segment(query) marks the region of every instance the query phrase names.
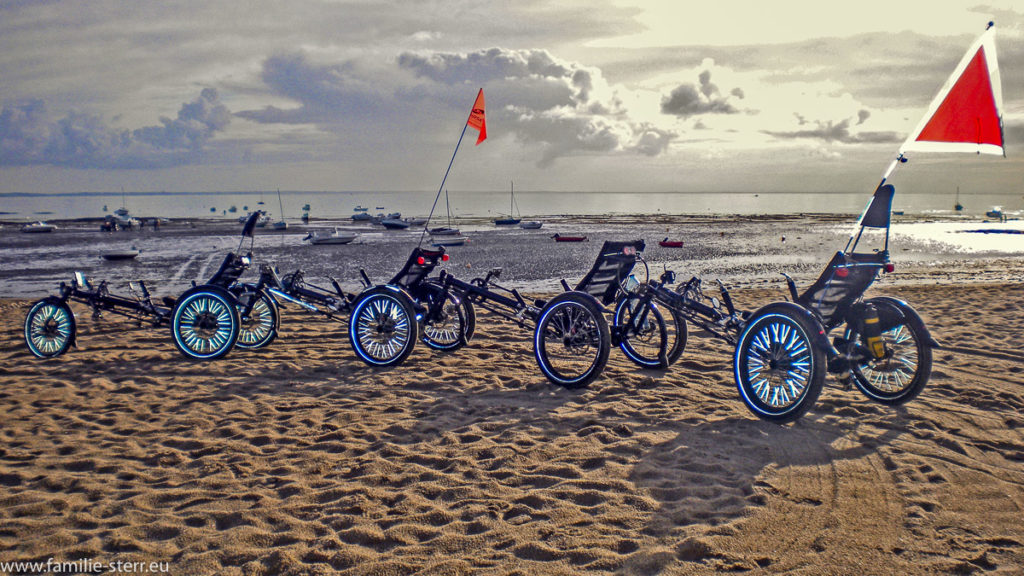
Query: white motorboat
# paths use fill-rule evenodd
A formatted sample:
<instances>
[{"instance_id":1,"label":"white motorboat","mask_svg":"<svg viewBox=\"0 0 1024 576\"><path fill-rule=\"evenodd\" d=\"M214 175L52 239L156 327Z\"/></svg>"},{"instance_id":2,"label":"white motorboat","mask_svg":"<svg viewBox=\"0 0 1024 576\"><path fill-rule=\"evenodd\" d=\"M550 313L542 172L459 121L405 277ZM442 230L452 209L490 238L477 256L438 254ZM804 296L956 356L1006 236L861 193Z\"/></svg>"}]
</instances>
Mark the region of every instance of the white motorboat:
<instances>
[{"instance_id":1,"label":"white motorboat","mask_svg":"<svg viewBox=\"0 0 1024 576\"><path fill-rule=\"evenodd\" d=\"M346 244L350 243L356 239L358 235L354 233L346 233L336 228L332 231L320 230L315 230L309 233L304 239L309 241L312 245L331 245Z\"/></svg>"},{"instance_id":2,"label":"white motorboat","mask_svg":"<svg viewBox=\"0 0 1024 576\"><path fill-rule=\"evenodd\" d=\"M21 231L25 233L49 233L54 231L57 227L54 225L46 223L42 221L38 221L38 222L27 224L22 227Z\"/></svg>"},{"instance_id":3,"label":"white motorboat","mask_svg":"<svg viewBox=\"0 0 1024 576\"><path fill-rule=\"evenodd\" d=\"M539 229L542 227L543 223L539 221L529 221L525 222L521 222L518 226L522 229Z\"/></svg>"}]
</instances>

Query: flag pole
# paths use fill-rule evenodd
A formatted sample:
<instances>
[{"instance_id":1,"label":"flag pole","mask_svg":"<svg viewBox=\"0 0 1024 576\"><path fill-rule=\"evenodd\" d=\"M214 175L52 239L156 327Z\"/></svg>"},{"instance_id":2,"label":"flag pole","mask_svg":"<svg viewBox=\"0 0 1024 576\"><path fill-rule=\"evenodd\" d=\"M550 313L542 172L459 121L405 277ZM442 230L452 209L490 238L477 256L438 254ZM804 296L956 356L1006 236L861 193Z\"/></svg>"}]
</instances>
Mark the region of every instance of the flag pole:
<instances>
[{"instance_id":1,"label":"flag pole","mask_svg":"<svg viewBox=\"0 0 1024 576\"><path fill-rule=\"evenodd\" d=\"M464 125L450 161L437 193L429 215L427 221L424 225L419 242L418 247L422 245L422 242L429 226L430 221L435 210L441 193L444 188L445 183L450 171L457 153L468 127L468 122L464 124Z\"/></svg>"}]
</instances>

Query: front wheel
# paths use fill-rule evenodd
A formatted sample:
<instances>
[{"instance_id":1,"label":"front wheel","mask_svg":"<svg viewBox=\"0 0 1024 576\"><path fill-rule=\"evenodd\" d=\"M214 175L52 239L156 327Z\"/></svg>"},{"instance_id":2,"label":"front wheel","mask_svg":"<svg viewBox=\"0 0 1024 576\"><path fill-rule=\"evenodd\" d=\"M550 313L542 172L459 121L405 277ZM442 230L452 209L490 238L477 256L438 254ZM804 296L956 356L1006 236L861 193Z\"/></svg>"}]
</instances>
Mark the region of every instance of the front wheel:
<instances>
[{"instance_id":1,"label":"front wheel","mask_svg":"<svg viewBox=\"0 0 1024 576\"><path fill-rule=\"evenodd\" d=\"M410 355L415 345L418 329L412 300L402 290L389 286L379 286L365 291L356 299L349 325L349 338L354 350L361 360L372 366L388 367L400 364Z\"/></svg>"},{"instance_id":2,"label":"front wheel","mask_svg":"<svg viewBox=\"0 0 1024 576\"><path fill-rule=\"evenodd\" d=\"M569 388L585 387L601 373L607 363L610 350L610 334L607 322L599 306L589 296L575 292L566 292L552 299L541 312L534 335L534 350L536 359L543 373L553 383Z\"/></svg>"},{"instance_id":3,"label":"front wheel","mask_svg":"<svg viewBox=\"0 0 1024 576\"><path fill-rule=\"evenodd\" d=\"M174 343L181 353L187 357L198 360L213 360L225 356L235 344L239 336L241 322L238 313L236 299L228 292L218 287L210 286L199 286L186 292L179 298L173 311L171 327Z\"/></svg>"},{"instance_id":4,"label":"front wheel","mask_svg":"<svg viewBox=\"0 0 1024 576\"><path fill-rule=\"evenodd\" d=\"M664 317L654 303L648 302L644 305L642 299L634 296L619 297L615 308L613 324L618 334L620 348L627 357L641 367L656 369L668 368L669 363L667 355L668 347L668 332Z\"/></svg>"},{"instance_id":5,"label":"front wheel","mask_svg":"<svg viewBox=\"0 0 1024 576\"><path fill-rule=\"evenodd\" d=\"M52 358L60 355L67 351L74 339L76 328L74 316L69 306L64 302L56 298L47 298L34 303L31 307L26 317L24 325L24 336L26 345L32 354L39 358Z\"/></svg>"},{"instance_id":6,"label":"front wheel","mask_svg":"<svg viewBox=\"0 0 1024 576\"><path fill-rule=\"evenodd\" d=\"M930 377L932 365L932 350L922 330L911 323L902 323L881 332L887 354L881 359L868 358L851 365L851 374L856 387L870 399L888 405L900 405L910 401L920 393ZM861 338L854 330L847 329L846 336L848 342L858 342Z\"/></svg>"},{"instance_id":7,"label":"front wheel","mask_svg":"<svg viewBox=\"0 0 1024 576\"><path fill-rule=\"evenodd\" d=\"M734 372L741 398L750 410L760 418L779 423L796 421L811 408L820 394L824 382L826 367L826 352L815 344L811 336L819 330L815 323L795 310L770 306L753 314L741 335L734 355Z\"/></svg>"},{"instance_id":8,"label":"front wheel","mask_svg":"<svg viewBox=\"0 0 1024 576\"><path fill-rule=\"evenodd\" d=\"M276 302L263 290L255 291L251 288L247 287L233 292L238 300L238 308L241 324L238 338L235 345L244 349L260 349L272 343L277 335L279 324L279 311ZM249 314L243 314L248 305L252 299L252 307Z\"/></svg>"}]
</instances>

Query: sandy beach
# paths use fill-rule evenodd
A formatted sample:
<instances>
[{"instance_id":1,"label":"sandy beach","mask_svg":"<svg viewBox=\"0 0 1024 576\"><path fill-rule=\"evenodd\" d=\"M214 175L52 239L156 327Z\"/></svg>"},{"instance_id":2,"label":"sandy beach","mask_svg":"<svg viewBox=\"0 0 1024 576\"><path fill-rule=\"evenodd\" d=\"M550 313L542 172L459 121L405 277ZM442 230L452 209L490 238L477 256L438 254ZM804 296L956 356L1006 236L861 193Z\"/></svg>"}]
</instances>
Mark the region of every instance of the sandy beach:
<instances>
[{"instance_id":1,"label":"sandy beach","mask_svg":"<svg viewBox=\"0 0 1024 576\"><path fill-rule=\"evenodd\" d=\"M920 311L939 343L931 380L919 397L900 409L884 407L829 380L817 406L795 425L779 426L756 420L740 402L731 373L731 348L694 331L682 360L665 372L639 370L614 348L605 373L585 390L569 391L547 383L534 361L529 330L481 313L472 345L447 356L418 346L404 366L372 370L355 357L339 326L288 308L276 343L259 352L234 351L223 360L207 364L184 361L167 332L95 320L79 305L79 347L50 362L31 358L20 335L28 297L0 302L0 561L158 562L175 575L368 574L1019 574L1024 568L1024 293L1020 258L974 259L953 254L937 255L938 265L909 253L871 293L903 297ZM776 271L768 270L736 291L737 303L747 310L784 296ZM783 261L802 262L800 280L812 278L825 260L812 254ZM592 242L573 257L567 278L588 266L598 245ZM785 249L772 242L771 253L795 250L801 222L794 222ZM722 249L734 263L758 269L745 254ZM772 226L749 242L766 246L780 229ZM801 242L834 251L836 243L805 235ZM715 247L699 260L713 270ZM481 270L457 261L462 276ZM721 239L713 225L699 234Z\"/></svg>"}]
</instances>

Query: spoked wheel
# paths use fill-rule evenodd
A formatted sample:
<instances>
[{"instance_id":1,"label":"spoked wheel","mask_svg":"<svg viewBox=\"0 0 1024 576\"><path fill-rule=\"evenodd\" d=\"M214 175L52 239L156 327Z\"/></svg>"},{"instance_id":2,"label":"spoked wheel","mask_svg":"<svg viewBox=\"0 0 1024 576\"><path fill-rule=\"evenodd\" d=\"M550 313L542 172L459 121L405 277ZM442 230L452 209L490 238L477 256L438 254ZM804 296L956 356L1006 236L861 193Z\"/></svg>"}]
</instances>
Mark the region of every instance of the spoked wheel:
<instances>
[{"instance_id":1,"label":"spoked wheel","mask_svg":"<svg viewBox=\"0 0 1024 576\"><path fill-rule=\"evenodd\" d=\"M228 353L235 344L239 336L241 322L238 313L236 300L230 293L217 287L199 286L188 291L179 298L173 312L171 327L175 344L181 353L190 358L201 360L209 360L221 358Z\"/></svg>"},{"instance_id":2,"label":"spoked wheel","mask_svg":"<svg viewBox=\"0 0 1024 576\"><path fill-rule=\"evenodd\" d=\"M240 318L240 326L239 335L235 345L244 349L258 349L269 345L276 337L279 324L279 313L277 305L271 297L263 291L254 291L250 287L234 292L238 301L237 305ZM252 309L248 315L244 314L244 310L252 299Z\"/></svg>"},{"instance_id":3,"label":"spoked wheel","mask_svg":"<svg viewBox=\"0 0 1024 576\"><path fill-rule=\"evenodd\" d=\"M32 354L40 358L52 358L60 355L67 351L73 340L76 329L73 313L67 304L55 298L47 298L32 305L26 317L24 328L24 335L26 344Z\"/></svg>"},{"instance_id":4,"label":"spoked wheel","mask_svg":"<svg viewBox=\"0 0 1024 576\"><path fill-rule=\"evenodd\" d=\"M913 399L922 391L930 376L932 365L932 350L921 330L910 323L903 323L882 332L882 337L886 350L885 357L878 360L871 358L851 365L851 372L855 384L860 391L872 400L889 405L900 405ZM846 335L849 342L856 342L860 340L860 336L849 328Z\"/></svg>"},{"instance_id":5,"label":"spoked wheel","mask_svg":"<svg viewBox=\"0 0 1024 576\"><path fill-rule=\"evenodd\" d=\"M640 366L647 368L666 368L670 364L667 357L668 345L668 333L665 320L658 308L652 301L644 305L641 297L619 297L615 310L613 323L619 333L619 346L627 357Z\"/></svg>"},{"instance_id":6,"label":"spoked wheel","mask_svg":"<svg viewBox=\"0 0 1024 576\"><path fill-rule=\"evenodd\" d=\"M356 301L349 325L350 342L360 359L373 366L391 366L399 364L407 358L414 348L418 330L412 299L399 289L389 286L378 286L362 293Z\"/></svg>"},{"instance_id":7,"label":"spoked wheel","mask_svg":"<svg viewBox=\"0 0 1024 576\"><path fill-rule=\"evenodd\" d=\"M571 388L585 387L599 375L606 365L610 350L610 335L608 325L599 305L586 295L574 292L566 292L552 299L541 312L534 336L534 346L535 356L541 369L547 378L556 384Z\"/></svg>"},{"instance_id":8,"label":"spoked wheel","mask_svg":"<svg viewBox=\"0 0 1024 576\"><path fill-rule=\"evenodd\" d=\"M475 331L475 313L472 303L456 294L445 290L439 283L427 281L420 286L417 297L429 308L424 318L420 338L426 345L436 350L451 351L459 348L471 339ZM435 316L434 310L442 296L445 300Z\"/></svg>"},{"instance_id":9,"label":"spoked wheel","mask_svg":"<svg viewBox=\"0 0 1024 576\"><path fill-rule=\"evenodd\" d=\"M812 407L820 394L824 381L826 366L825 351L814 343L811 336L819 330L815 323L794 310L770 306L753 314L739 340L734 357L735 378L743 401L754 414L763 419L783 423L797 420Z\"/></svg>"}]
</instances>

